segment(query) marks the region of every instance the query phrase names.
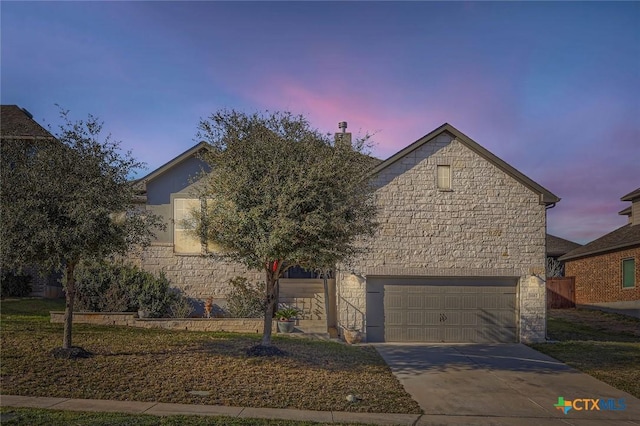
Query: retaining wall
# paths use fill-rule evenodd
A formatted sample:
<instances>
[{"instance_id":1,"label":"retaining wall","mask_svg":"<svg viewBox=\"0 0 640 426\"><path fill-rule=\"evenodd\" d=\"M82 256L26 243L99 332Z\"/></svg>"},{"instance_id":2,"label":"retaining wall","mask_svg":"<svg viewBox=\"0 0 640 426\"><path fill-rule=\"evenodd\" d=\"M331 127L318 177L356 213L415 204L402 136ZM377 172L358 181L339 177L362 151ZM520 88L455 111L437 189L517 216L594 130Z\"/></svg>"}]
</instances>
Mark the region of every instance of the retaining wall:
<instances>
[{"instance_id":1,"label":"retaining wall","mask_svg":"<svg viewBox=\"0 0 640 426\"><path fill-rule=\"evenodd\" d=\"M130 312L124 313L75 312L73 318L73 324L116 325L144 328L157 328L175 330L218 332L262 333L264 325L264 320L259 318L166 318L138 318L136 313ZM63 323L64 319L64 312L60 311L51 311L51 323ZM275 320L273 326L274 333L277 329L277 325Z\"/></svg>"}]
</instances>

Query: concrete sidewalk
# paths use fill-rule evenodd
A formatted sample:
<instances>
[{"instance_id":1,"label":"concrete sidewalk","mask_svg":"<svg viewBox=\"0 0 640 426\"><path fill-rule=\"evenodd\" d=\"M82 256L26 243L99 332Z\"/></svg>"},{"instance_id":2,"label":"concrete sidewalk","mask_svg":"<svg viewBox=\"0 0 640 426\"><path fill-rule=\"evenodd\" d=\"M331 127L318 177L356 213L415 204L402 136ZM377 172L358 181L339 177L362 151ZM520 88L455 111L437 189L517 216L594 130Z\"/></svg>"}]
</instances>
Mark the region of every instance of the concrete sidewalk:
<instances>
[{"instance_id":1,"label":"concrete sidewalk","mask_svg":"<svg viewBox=\"0 0 640 426\"><path fill-rule=\"evenodd\" d=\"M176 415L225 416L247 418L278 419L300 421L311 421L325 424L338 423L364 423L380 425L414 425L421 416L417 414L357 413L333 411L319 411L288 409L260 408L237 407L210 405L197 405L151 402L59 398L0 395L0 407L24 407L63 410L99 412L116 412L134 414L143 414L163 416Z\"/></svg>"},{"instance_id":2,"label":"concrete sidewalk","mask_svg":"<svg viewBox=\"0 0 640 426\"><path fill-rule=\"evenodd\" d=\"M207 416L224 416L251 419L274 419L317 422L322 424L343 423L359 423L376 425L449 426L497 426L556 426L579 425L583 426L622 425L640 425L634 421L624 420L613 423L604 422L600 419L557 419L540 416L512 415L514 416L494 415L396 414L374 413L353 413L341 411L320 411L265 408L230 407L219 405L206 405L172 404L157 402L116 401L93 399L78 399L4 395L0 395L0 407L24 407L57 410L102 412L137 414L147 414L157 416L186 415Z\"/></svg>"},{"instance_id":3,"label":"concrete sidewalk","mask_svg":"<svg viewBox=\"0 0 640 426\"><path fill-rule=\"evenodd\" d=\"M443 426L557 426L578 425L582 426L625 425L640 425L638 421L626 420L610 422L599 419L569 419L549 418L545 416L507 415L477 415L411 414L359 413L332 411L319 411L288 409L256 408L147 402L39 397L0 395L0 407L21 407L90 412L112 412L163 416L178 415L223 416L251 419L275 419L318 422L322 424L343 423L359 423L380 425Z\"/></svg>"}]
</instances>

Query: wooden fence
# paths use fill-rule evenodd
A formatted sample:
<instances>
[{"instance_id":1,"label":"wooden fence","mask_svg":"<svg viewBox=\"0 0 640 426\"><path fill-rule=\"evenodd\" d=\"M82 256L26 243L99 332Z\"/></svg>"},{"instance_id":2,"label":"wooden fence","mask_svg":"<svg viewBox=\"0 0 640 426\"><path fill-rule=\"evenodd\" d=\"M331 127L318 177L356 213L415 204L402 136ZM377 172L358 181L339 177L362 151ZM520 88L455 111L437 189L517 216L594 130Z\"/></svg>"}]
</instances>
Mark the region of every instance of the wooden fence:
<instances>
[{"instance_id":1,"label":"wooden fence","mask_svg":"<svg viewBox=\"0 0 640 426\"><path fill-rule=\"evenodd\" d=\"M547 278L546 284L547 304L547 309L558 309L575 308L575 277L561 277L557 278Z\"/></svg>"}]
</instances>

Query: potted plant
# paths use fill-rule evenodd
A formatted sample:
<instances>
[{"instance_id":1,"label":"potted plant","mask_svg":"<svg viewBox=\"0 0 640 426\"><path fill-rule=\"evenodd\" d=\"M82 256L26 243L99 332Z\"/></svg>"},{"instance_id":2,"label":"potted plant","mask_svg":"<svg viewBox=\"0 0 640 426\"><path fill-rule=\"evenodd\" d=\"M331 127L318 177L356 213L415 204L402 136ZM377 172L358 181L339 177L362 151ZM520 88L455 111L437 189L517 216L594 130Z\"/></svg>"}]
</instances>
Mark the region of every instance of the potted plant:
<instances>
[{"instance_id":1,"label":"potted plant","mask_svg":"<svg viewBox=\"0 0 640 426\"><path fill-rule=\"evenodd\" d=\"M290 333L293 331L295 322L293 318L300 312L296 308L290 307L283 307L276 312L277 323L278 331L282 333Z\"/></svg>"},{"instance_id":2,"label":"potted plant","mask_svg":"<svg viewBox=\"0 0 640 426\"><path fill-rule=\"evenodd\" d=\"M204 305L205 315L206 318L211 318L211 314L213 309L213 297L209 297L206 301Z\"/></svg>"}]
</instances>

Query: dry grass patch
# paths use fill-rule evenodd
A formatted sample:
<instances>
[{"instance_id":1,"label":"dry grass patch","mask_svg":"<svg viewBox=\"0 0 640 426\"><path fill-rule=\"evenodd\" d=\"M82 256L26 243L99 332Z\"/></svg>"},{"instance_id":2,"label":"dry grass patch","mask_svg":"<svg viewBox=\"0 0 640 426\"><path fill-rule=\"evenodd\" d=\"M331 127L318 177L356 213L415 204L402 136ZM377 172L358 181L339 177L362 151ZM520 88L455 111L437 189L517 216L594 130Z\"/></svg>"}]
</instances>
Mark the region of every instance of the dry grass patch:
<instances>
[{"instance_id":1,"label":"dry grass patch","mask_svg":"<svg viewBox=\"0 0 640 426\"><path fill-rule=\"evenodd\" d=\"M547 324L549 337L557 342L531 345L536 349L572 366L610 385L640 398L640 319L593 310L567 309L565 310L549 310Z\"/></svg>"},{"instance_id":2,"label":"dry grass patch","mask_svg":"<svg viewBox=\"0 0 640 426\"><path fill-rule=\"evenodd\" d=\"M164 330L74 325L74 343L93 353L91 358L74 360L54 359L48 352L62 342L62 325L48 323L48 316L29 306L42 301L24 300L17 302L3 302L1 335L2 359L1 373L3 394L48 396L241 406L367 412L420 413L419 407L404 390L376 351L370 347L350 347L338 343L281 337L274 337L274 344L287 354L282 357L249 357L246 350L259 342L259 336L224 333L182 332ZM349 393L361 397L357 403L349 403L345 398ZM190 391L207 391L207 396L192 395Z\"/></svg>"}]
</instances>

